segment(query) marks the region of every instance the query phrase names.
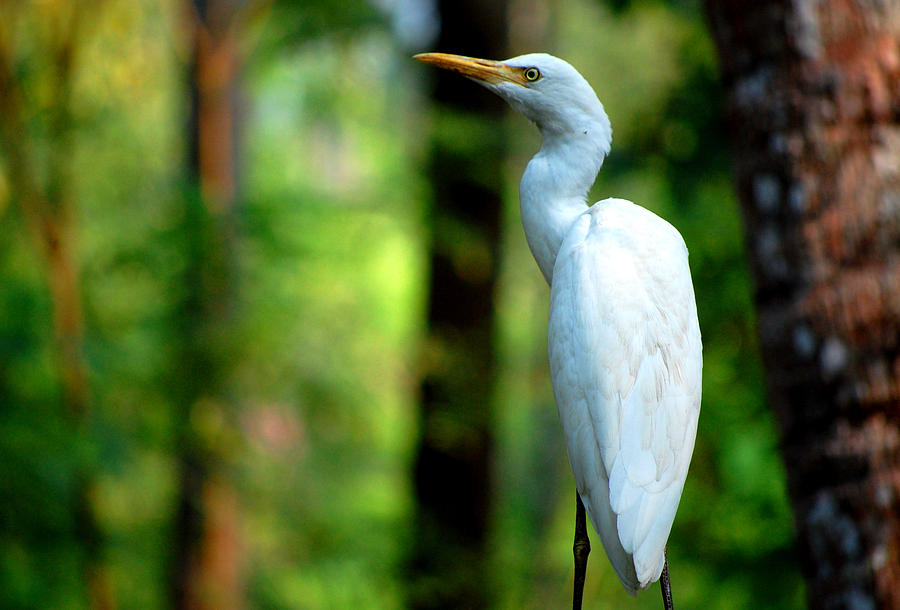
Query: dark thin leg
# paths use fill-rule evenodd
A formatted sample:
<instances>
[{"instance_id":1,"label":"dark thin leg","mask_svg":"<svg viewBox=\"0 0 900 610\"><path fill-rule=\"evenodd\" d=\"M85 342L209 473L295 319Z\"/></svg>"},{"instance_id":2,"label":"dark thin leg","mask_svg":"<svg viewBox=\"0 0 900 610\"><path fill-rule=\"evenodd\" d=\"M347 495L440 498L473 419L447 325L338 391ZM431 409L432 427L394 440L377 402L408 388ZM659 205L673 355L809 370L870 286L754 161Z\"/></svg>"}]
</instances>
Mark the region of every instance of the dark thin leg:
<instances>
[{"instance_id":1,"label":"dark thin leg","mask_svg":"<svg viewBox=\"0 0 900 610\"><path fill-rule=\"evenodd\" d=\"M590 551L590 542L587 534L585 509L581 499L576 490L576 514L575 533L573 549L575 570L574 581L573 610L581 610L582 604L583 591L585 580L587 562Z\"/></svg>"},{"instance_id":2,"label":"dark thin leg","mask_svg":"<svg viewBox=\"0 0 900 610\"><path fill-rule=\"evenodd\" d=\"M665 610L674 610L673 600L669 575L668 565L666 556L663 570L661 574L660 581L661 591Z\"/></svg>"}]
</instances>

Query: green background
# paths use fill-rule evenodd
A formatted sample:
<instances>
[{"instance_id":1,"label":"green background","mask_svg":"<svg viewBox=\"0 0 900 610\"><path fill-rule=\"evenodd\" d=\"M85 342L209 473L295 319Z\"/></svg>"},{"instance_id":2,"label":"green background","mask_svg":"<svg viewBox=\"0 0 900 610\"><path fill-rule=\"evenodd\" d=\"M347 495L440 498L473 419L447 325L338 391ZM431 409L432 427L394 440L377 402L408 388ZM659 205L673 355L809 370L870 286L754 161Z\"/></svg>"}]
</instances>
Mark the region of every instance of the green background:
<instances>
[{"instance_id":1,"label":"green background","mask_svg":"<svg viewBox=\"0 0 900 610\"><path fill-rule=\"evenodd\" d=\"M410 59L427 41L427 31L403 29L388 9L334 0L272 4L242 30L243 154L236 253L236 311L227 344L228 394L237 406L233 422L201 409L194 424L227 460L239 498L248 608L399 608L405 602L404 557L411 544L412 462L417 435L418 381L427 352L425 316L430 188L424 169L428 134L437 133L463 153L478 142L469 125L429 107L429 68ZM116 595L122 608L165 607L176 494L177 424L172 385L185 247L190 187L185 184L186 54L180 4L144 0L108 0L99 6L82 41L73 84L73 167L78 256L93 410L86 432L73 431L62 409L45 266L31 238L0 159L0 607L70 608L85 605L74 511L78 465L89 464L98 478L95 495ZM589 79L606 107L614 128L613 149L590 196L630 198L669 219L688 243L704 340L704 396L694 460L668 548L675 594L680 608L801 608L805 592L794 554L793 528L773 417L766 407L739 216L732 185L714 48L696 4L648 0L621 5L575 0L546 3L547 50L567 59ZM527 249L518 219L517 180L540 139L532 124L510 112L498 129L509 142L505 174L492 177L506 192L496 318L499 376L492 406L495 437L489 579L497 608L556 608L570 605L573 488L550 389L545 352L548 291ZM48 17L64 0L16 4L16 73L28 94L29 145L39 159L50 153L43 110L51 103ZM657 608L661 602L655 589L631 600L617 581L595 537L585 596L587 608ZM512 55L535 50L511 39ZM402 16L404 3L381 2Z\"/></svg>"}]
</instances>

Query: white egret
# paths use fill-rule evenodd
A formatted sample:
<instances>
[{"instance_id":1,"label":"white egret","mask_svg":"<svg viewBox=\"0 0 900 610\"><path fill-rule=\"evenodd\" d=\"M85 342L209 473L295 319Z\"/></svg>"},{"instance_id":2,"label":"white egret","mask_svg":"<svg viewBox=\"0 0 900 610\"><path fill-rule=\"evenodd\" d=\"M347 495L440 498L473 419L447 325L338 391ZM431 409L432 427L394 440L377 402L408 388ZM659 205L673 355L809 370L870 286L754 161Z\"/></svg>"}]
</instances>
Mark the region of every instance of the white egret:
<instances>
[{"instance_id":1,"label":"white egret","mask_svg":"<svg viewBox=\"0 0 900 610\"><path fill-rule=\"evenodd\" d=\"M631 202L610 197L587 207L585 198L611 146L612 130L603 106L586 80L569 63L548 54L527 54L500 62L439 53L424 53L415 59L463 74L496 93L537 125L543 138L540 150L529 162L520 183L521 214L528 245L551 290L549 325L549 358L552 383L577 492L582 534L585 543L582 501L614 569L626 590L633 594L663 577L663 596L667 607L672 607L665 550L690 463L700 408L702 356L701 339L686 246L677 230L655 214ZM576 598L580 598L578 579L579 527L576 522Z\"/></svg>"}]
</instances>

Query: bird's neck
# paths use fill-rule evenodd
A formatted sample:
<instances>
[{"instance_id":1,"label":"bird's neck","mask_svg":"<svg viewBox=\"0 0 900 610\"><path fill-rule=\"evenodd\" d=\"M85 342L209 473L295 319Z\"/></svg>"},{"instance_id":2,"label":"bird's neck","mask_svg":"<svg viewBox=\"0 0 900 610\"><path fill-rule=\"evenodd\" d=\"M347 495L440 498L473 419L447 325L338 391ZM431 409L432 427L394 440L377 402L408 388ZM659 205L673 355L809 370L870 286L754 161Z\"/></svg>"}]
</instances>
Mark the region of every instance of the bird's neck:
<instances>
[{"instance_id":1,"label":"bird's neck","mask_svg":"<svg viewBox=\"0 0 900 610\"><path fill-rule=\"evenodd\" d=\"M529 163L520 182L520 202L523 226L530 249L548 284L552 283L553 267L562 242L574 220L586 210L586 196L610 148L611 134L608 120L603 117L586 122L576 130L563 133L549 133L542 129L542 147Z\"/></svg>"}]
</instances>

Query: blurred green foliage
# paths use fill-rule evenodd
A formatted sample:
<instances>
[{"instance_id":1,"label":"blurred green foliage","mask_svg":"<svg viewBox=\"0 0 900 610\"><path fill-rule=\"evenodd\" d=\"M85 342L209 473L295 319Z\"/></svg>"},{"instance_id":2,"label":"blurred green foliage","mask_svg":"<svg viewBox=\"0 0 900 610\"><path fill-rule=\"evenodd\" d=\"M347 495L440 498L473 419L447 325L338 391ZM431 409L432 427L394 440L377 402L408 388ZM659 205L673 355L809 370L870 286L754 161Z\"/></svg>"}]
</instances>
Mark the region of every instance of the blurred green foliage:
<instances>
[{"instance_id":1,"label":"blurred green foliage","mask_svg":"<svg viewBox=\"0 0 900 610\"><path fill-rule=\"evenodd\" d=\"M412 63L380 8L361 2L284 2L269 4L248 29L244 85L247 104L238 262L238 321L230 391L240 405L233 465L241 499L248 606L271 608L397 608L404 598L402 559L409 544L410 480L426 282L425 210L429 192L422 170L428 112L423 68ZM72 506L78 460L95 463L99 480L95 499L108 540L105 552L121 607L164 607L175 488L171 370L184 252L186 104L180 6L173 2L107 0L97 10L76 62L74 156L77 244L86 322L86 352L95 406L87 440L68 426L61 410L45 270L0 168L0 533L0 607L78 607L83 604ZM705 345L704 398L697 447L669 548L676 598L684 608L790 608L803 606L803 586L793 555L793 533L773 419L766 407L753 325L751 295L721 118L713 48L695 6L651 0L616 5L577 0L552 5L551 51L570 60L593 83L614 124L614 145L592 197L624 196L659 212L681 230L689 247ZM512 114L502 127L513 151L503 181L508 195L497 322L501 372L495 402L497 432L492 557L497 607L558 608L570 604L573 489L549 385L545 346L547 289L528 252L518 221L516 184L526 159L539 145L536 129ZM41 72L51 63L41 43L41 13L29 2L18 10L35 11L18 30L17 73L30 92L33 147L43 149ZM587 580L586 608L658 608L658 593L627 597L595 542ZM213 410L203 425L213 436L220 427ZM443 121L442 130L466 128Z\"/></svg>"}]
</instances>

